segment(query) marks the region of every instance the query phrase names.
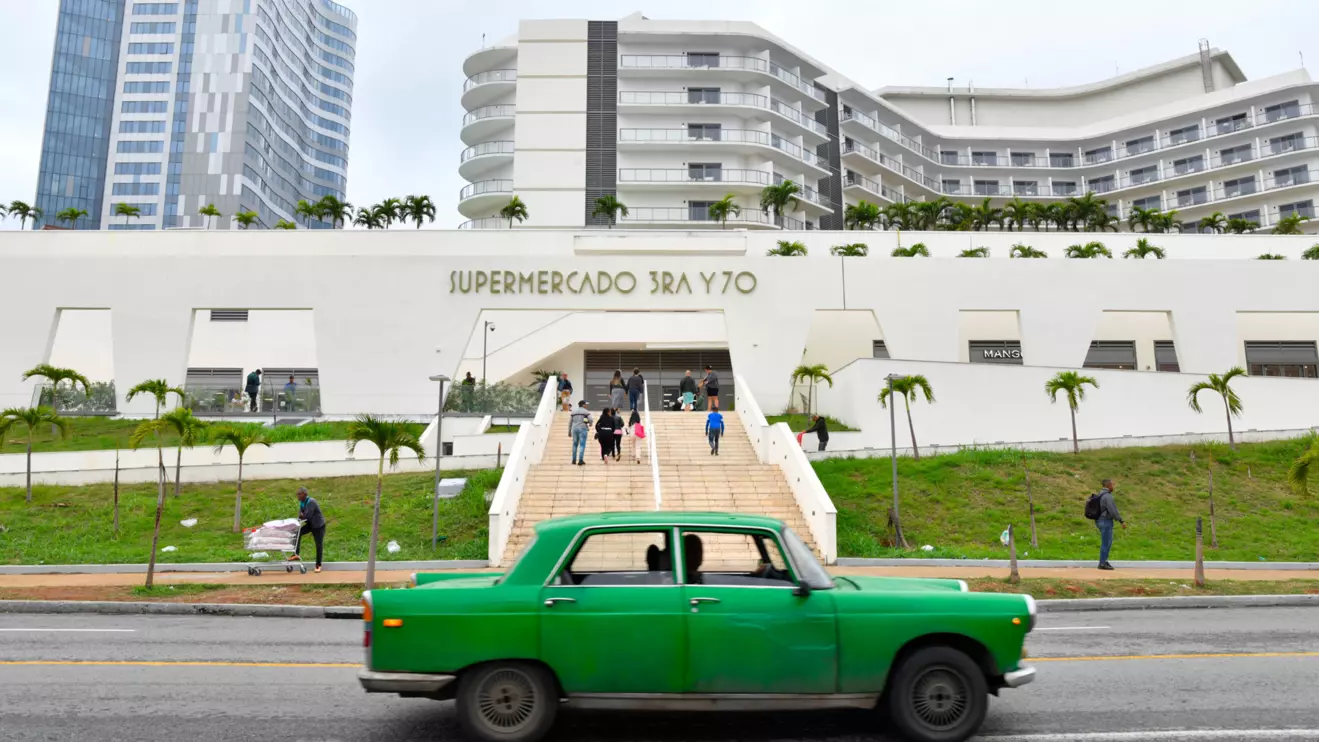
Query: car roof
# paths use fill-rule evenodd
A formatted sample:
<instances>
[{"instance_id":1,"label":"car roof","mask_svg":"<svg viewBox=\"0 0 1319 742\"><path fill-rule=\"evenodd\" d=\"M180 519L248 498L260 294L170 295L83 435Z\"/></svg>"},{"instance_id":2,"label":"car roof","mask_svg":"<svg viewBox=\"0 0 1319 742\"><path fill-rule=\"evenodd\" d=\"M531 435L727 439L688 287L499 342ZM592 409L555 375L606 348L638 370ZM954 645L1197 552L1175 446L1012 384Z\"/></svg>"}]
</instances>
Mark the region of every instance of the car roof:
<instances>
[{"instance_id":1,"label":"car roof","mask_svg":"<svg viewBox=\"0 0 1319 742\"><path fill-rule=\"evenodd\" d=\"M665 511L653 512L621 512L575 515L542 521L535 526L537 533L560 531L577 531L583 528L595 526L652 526L757 527L781 530L784 524L778 519L760 515L737 513Z\"/></svg>"}]
</instances>

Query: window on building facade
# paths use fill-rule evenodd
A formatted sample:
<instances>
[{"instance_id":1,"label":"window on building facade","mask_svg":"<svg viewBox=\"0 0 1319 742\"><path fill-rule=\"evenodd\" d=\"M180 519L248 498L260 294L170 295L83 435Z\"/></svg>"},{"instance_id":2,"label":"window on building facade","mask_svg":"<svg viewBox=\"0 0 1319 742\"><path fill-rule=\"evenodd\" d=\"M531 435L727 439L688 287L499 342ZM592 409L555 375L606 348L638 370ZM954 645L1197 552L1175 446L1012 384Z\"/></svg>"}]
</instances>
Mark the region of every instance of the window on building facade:
<instances>
[{"instance_id":1,"label":"window on building facade","mask_svg":"<svg viewBox=\"0 0 1319 742\"><path fill-rule=\"evenodd\" d=\"M1105 146L1089 150L1084 153L1085 162L1089 164L1109 161L1113 159L1113 152L1110 144Z\"/></svg>"},{"instance_id":2,"label":"window on building facade","mask_svg":"<svg viewBox=\"0 0 1319 742\"><path fill-rule=\"evenodd\" d=\"M128 206L134 206L138 208L139 212L139 216L146 217L154 216L157 214L158 204L154 202L126 202ZM113 215L117 203L111 203L111 214Z\"/></svg>"},{"instance_id":3,"label":"window on building facade","mask_svg":"<svg viewBox=\"0 0 1319 742\"><path fill-rule=\"evenodd\" d=\"M115 164L114 174L119 175L156 175L161 174L162 165L158 162L120 162Z\"/></svg>"},{"instance_id":4,"label":"window on building facade","mask_svg":"<svg viewBox=\"0 0 1319 742\"><path fill-rule=\"evenodd\" d=\"M165 133L165 121L161 120L155 121L142 121L120 120L119 133Z\"/></svg>"},{"instance_id":5,"label":"window on building facade","mask_svg":"<svg viewBox=\"0 0 1319 742\"><path fill-rule=\"evenodd\" d=\"M1208 191L1206 186L1199 186L1194 188L1179 190L1176 194L1176 207L1181 208L1208 202Z\"/></svg>"},{"instance_id":6,"label":"window on building facade","mask_svg":"<svg viewBox=\"0 0 1319 742\"><path fill-rule=\"evenodd\" d=\"M942 164L951 165L958 165L960 160L958 152L945 150L940 152L940 160Z\"/></svg>"},{"instance_id":7,"label":"window on building facade","mask_svg":"<svg viewBox=\"0 0 1319 742\"><path fill-rule=\"evenodd\" d=\"M1075 156L1071 153L1050 153L1049 158L1051 167L1075 167Z\"/></svg>"},{"instance_id":8,"label":"window on building facade","mask_svg":"<svg viewBox=\"0 0 1319 742\"><path fill-rule=\"evenodd\" d=\"M1127 141L1125 145L1125 151L1127 155L1133 155L1153 151L1155 148L1155 143L1153 135L1143 137Z\"/></svg>"},{"instance_id":9,"label":"window on building facade","mask_svg":"<svg viewBox=\"0 0 1319 742\"><path fill-rule=\"evenodd\" d=\"M874 340L872 343L872 358L885 359L889 359L890 355L884 340Z\"/></svg>"},{"instance_id":10,"label":"window on building facade","mask_svg":"<svg viewBox=\"0 0 1319 742\"><path fill-rule=\"evenodd\" d=\"M168 110L168 101L123 101L121 104L121 113L166 113Z\"/></svg>"},{"instance_id":11,"label":"window on building facade","mask_svg":"<svg viewBox=\"0 0 1319 742\"><path fill-rule=\"evenodd\" d=\"M722 180L722 163L688 163L687 167L689 180L698 181L718 181Z\"/></svg>"},{"instance_id":12,"label":"window on building facade","mask_svg":"<svg viewBox=\"0 0 1319 742\"><path fill-rule=\"evenodd\" d=\"M960 180L954 179L944 179L941 183L942 192L946 194L961 194L961 184Z\"/></svg>"},{"instance_id":13,"label":"window on building facade","mask_svg":"<svg viewBox=\"0 0 1319 742\"><path fill-rule=\"evenodd\" d=\"M1231 213L1227 215L1228 219L1241 219L1259 224L1261 219L1261 213L1259 209L1254 209L1236 213Z\"/></svg>"},{"instance_id":14,"label":"window on building facade","mask_svg":"<svg viewBox=\"0 0 1319 742\"><path fill-rule=\"evenodd\" d=\"M1011 152L1011 162L1013 166L1020 167L1034 167L1036 160L1036 156L1034 152Z\"/></svg>"},{"instance_id":15,"label":"window on building facade","mask_svg":"<svg viewBox=\"0 0 1319 742\"><path fill-rule=\"evenodd\" d=\"M1267 106L1263 108L1264 117L1266 122L1271 122L1285 119L1294 118L1300 115L1300 106L1298 100L1293 100L1284 103Z\"/></svg>"},{"instance_id":16,"label":"window on building facade","mask_svg":"<svg viewBox=\"0 0 1319 742\"><path fill-rule=\"evenodd\" d=\"M1020 341L1012 340L1001 340L997 341L969 341L969 361L973 363L981 363L1011 365L1023 365L1023 359Z\"/></svg>"},{"instance_id":17,"label":"window on building facade","mask_svg":"<svg viewBox=\"0 0 1319 742\"><path fill-rule=\"evenodd\" d=\"M179 3L134 3L132 7L132 15L176 15L179 11Z\"/></svg>"},{"instance_id":18,"label":"window on building facade","mask_svg":"<svg viewBox=\"0 0 1319 742\"><path fill-rule=\"evenodd\" d=\"M174 44L171 42L142 42L128 44L127 51L128 54L156 55L169 55L174 53Z\"/></svg>"},{"instance_id":19,"label":"window on building facade","mask_svg":"<svg viewBox=\"0 0 1319 742\"><path fill-rule=\"evenodd\" d=\"M153 140L149 141L118 141L116 148L117 153L142 154L147 154L162 153L164 148L164 143L160 140Z\"/></svg>"},{"instance_id":20,"label":"window on building facade","mask_svg":"<svg viewBox=\"0 0 1319 742\"><path fill-rule=\"evenodd\" d=\"M1260 376L1277 376L1299 378L1319 378L1319 357L1315 342L1275 342L1249 341L1244 344L1249 374Z\"/></svg>"},{"instance_id":21,"label":"window on building facade","mask_svg":"<svg viewBox=\"0 0 1319 742\"><path fill-rule=\"evenodd\" d=\"M1234 147L1221 149L1219 152L1220 162L1224 165L1229 165L1248 161L1253 159L1253 147L1250 143Z\"/></svg>"},{"instance_id":22,"label":"window on building facade","mask_svg":"<svg viewBox=\"0 0 1319 742\"><path fill-rule=\"evenodd\" d=\"M1180 372L1180 368L1175 349L1174 341L1155 341L1154 345L1156 370L1160 372Z\"/></svg>"},{"instance_id":23,"label":"window on building facade","mask_svg":"<svg viewBox=\"0 0 1319 742\"><path fill-rule=\"evenodd\" d=\"M1012 186L1014 195L1021 195L1034 196L1039 195L1038 181L1014 181Z\"/></svg>"},{"instance_id":24,"label":"window on building facade","mask_svg":"<svg viewBox=\"0 0 1319 742\"><path fill-rule=\"evenodd\" d=\"M1286 204L1279 205L1279 218L1285 218L1294 214L1314 219L1315 213L1312 200L1305 200Z\"/></svg>"},{"instance_id":25,"label":"window on building facade","mask_svg":"<svg viewBox=\"0 0 1319 742\"><path fill-rule=\"evenodd\" d=\"M980 166L993 166L998 164L997 153L992 151L972 151L971 156L972 164Z\"/></svg>"},{"instance_id":26,"label":"window on building facade","mask_svg":"<svg viewBox=\"0 0 1319 742\"><path fill-rule=\"evenodd\" d=\"M716 124L700 123L700 124L687 124L688 138L695 140L721 140L722 124Z\"/></svg>"},{"instance_id":27,"label":"window on building facade","mask_svg":"<svg viewBox=\"0 0 1319 742\"><path fill-rule=\"evenodd\" d=\"M156 182L117 182L112 184L112 195L119 196L150 196L158 195L160 191L160 183Z\"/></svg>"},{"instance_id":28,"label":"window on building facade","mask_svg":"<svg viewBox=\"0 0 1319 742\"><path fill-rule=\"evenodd\" d=\"M168 81L127 81L123 83L123 92L126 94L166 94L170 90Z\"/></svg>"},{"instance_id":29,"label":"window on building facade","mask_svg":"<svg viewBox=\"0 0 1319 742\"><path fill-rule=\"evenodd\" d=\"M1087 189L1096 193L1102 193L1110 191L1115 188L1115 176L1111 175L1100 177L1087 179L1086 186Z\"/></svg>"},{"instance_id":30,"label":"window on building facade","mask_svg":"<svg viewBox=\"0 0 1319 742\"><path fill-rule=\"evenodd\" d=\"M1078 194L1077 183L1068 181L1054 181L1052 184L1052 193L1056 196L1070 196Z\"/></svg>"},{"instance_id":31,"label":"window on building facade","mask_svg":"<svg viewBox=\"0 0 1319 742\"><path fill-rule=\"evenodd\" d=\"M1168 134L1168 142L1173 145L1194 141L1200 139L1200 128L1198 124L1171 130Z\"/></svg>"},{"instance_id":32,"label":"window on building facade","mask_svg":"<svg viewBox=\"0 0 1319 742\"><path fill-rule=\"evenodd\" d=\"M130 62L126 63L125 70L125 74L169 74L172 70L172 63L167 61L161 62Z\"/></svg>"},{"instance_id":33,"label":"window on building facade","mask_svg":"<svg viewBox=\"0 0 1319 742\"><path fill-rule=\"evenodd\" d=\"M720 67L720 54L717 52L686 52L686 66L691 67Z\"/></svg>"},{"instance_id":34,"label":"window on building facade","mask_svg":"<svg viewBox=\"0 0 1319 742\"><path fill-rule=\"evenodd\" d=\"M991 196L999 194L999 181L995 180L975 180L973 184L973 190L976 195L984 195Z\"/></svg>"},{"instance_id":35,"label":"window on building facade","mask_svg":"<svg viewBox=\"0 0 1319 742\"><path fill-rule=\"evenodd\" d=\"M1134 341L1092 341L1083 366L1087 368L1115 369L1120 370L1135 370L1137 366L1135 345Z\"/></svg>"},{"instance_id":36,"label":"window on building facade","mask_svg":"<svg viewBox=\"0 0 1319 742\"><path fill-rule=\"evenodd\" d=\"M167 34L171 35L175 33L177 28L177 24L173 22L133 22L130 27L131 34Z\"/></svg>"},{"instance_id":37,"label":"window on building facade","mask_svg":"<svg viewBox=\"0 0 1319 742\"><path fill-rule=\"evenodd\" d=\"M1248 113L1240 113L1229 116L1216 119L1214 123L1218 134L1224 134L1244 129L1249 127Z\"/></svg>"},{"instance_id":38,"label":"window on building facade","mask_svg":"<svg viewBox=\"0 0 1319 742\"><path fill-rule=\"evenodd\" d=\"M1296 132L1288 135L1272 138L1268 140L1268 146L1271 154L1279 154L1294 151L1305 148L1305 141L1304 134L1300 132Z\"/></svg>"},{"instance_id":39,"label":"window on building facade","mask_svg":"<svg viewBox=\"0 0 1319 742\"><path fill-rule=\"evenodd\" d=\"M1137 185L1149 183L1157 181L1159 178L1157 165L1154 165L1135 169L1129 171L1129 183L1133 185Z\"/></svg>"},{"instance_id":40,"label":"window on building facade","mask_svg":"<svg viewBox=\"0 0 1319 742\"><path fill-rule=\"evenodd\" d=\"M1180 175L1197 172L1201 171L1205 169L1205 159L1203 154L1198 154L1193 156L1174 160L1173 165L1175 174Z\"/></svg>"},{"instance_id":41,"label":"window on building facade","mask_svg":"<svg viewBox=\"0 0 1319 742\"><path fill-rule=\"evenodd\" d=\"M1158 211L1162 211L1162 199L1161 195L1155 195L1133 200L1131 204L1133 208L1150 209Z\"/></svg>"},{"instance_id":42,"label":"window on building facade","mask_svg":"<svg viewBox=\"0 0 1319 742\"><path fill-rule=\"evenodd\" d=\"M710 201L688 201L688 220L693 221L712 221L709 211L714 202Z\"/></svg>"},{"instance_id":43,"label":"window on building facade","mask_svg":"<svg viewBox=\"0 0 1319 742\"><path fill-rule=\"evenodd\" d=\"M1280 187L1306 183L1310 182L1308 165L1301 165L1273 171L1273 187Z\"/></svg>"},{"instance_id":44,"label":"window on building facade","mask_svg":"<svg viewBox=\"0 0 1319 742\"><path fill-rule=\"evenodd\" d=\"M1251 194L1257 191L1256 177L1253 175L1239 178L1227 180L1223 181L1223 195L1228 198Z\"/></svg>"},{"instance_id":45,"label":"window on building facade","mask_svg":"<svg viewBox=\"0 0 1319 742\"><path fill-rule=\"evenodd\" d=\"M719 103L721 99L720 88L716 87L690 87L687 89L688 99L688 103L699 104L715 104Z\"/></svg>"}]
</instances>

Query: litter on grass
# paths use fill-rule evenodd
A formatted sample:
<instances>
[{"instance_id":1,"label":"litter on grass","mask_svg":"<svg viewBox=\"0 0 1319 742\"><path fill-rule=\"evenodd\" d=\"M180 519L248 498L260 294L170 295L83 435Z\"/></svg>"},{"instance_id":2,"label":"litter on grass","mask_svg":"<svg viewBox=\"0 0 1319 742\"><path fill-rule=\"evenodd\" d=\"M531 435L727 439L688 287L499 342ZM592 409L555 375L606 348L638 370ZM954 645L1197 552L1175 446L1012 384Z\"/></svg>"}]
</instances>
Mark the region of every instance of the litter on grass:
<instances>
[{"instance_id":1,"label":"litter on grass","mask_svg":"<svg viewBox=\"0 0 1319 742\"><path fill-rule=\"evenodd\" d=\"M176 546L170 545L162 548L160 552L173 552L177 550Z\"/></svg>"},{"instance_id":2,"label":"litter on grass","mask_svg":"<svg viewBox=\"0 0 1319 742\"><path fill-rule=\"evenodd\" d=\"M180 525L181 525L187 528L191 528L197 524L198 520L197 518L191 518L180 521Z\"/></svg>"},{"instance_id":3,"label":"litter on grass","mask_svg":"<svg viewBox=\"0 0 1319 742\"><path fill-rule=\"evenodd\" d=\"M263 551L259 552L250 553L249 557L254 560L261 559L265 559L269 558L269 554Z\"/></svg>"},{"instance_id":4,"label":"litter on grass","mask_svg":"<svg viewBox=\"0 0 1319 742\"><path fill-rule=\"evenodd\" d=\"M390 540L387 544L386 548L388 553L397 553L401 551L401 547L396 541Z\"/></svg>"},{"instance_id":5,"label":"litter on grass","mask_svg":"<svg viewBox=\"0 0 1319 742\"><path fill-rule=\"evenodd\" d=\"M925 545L920 548L924 552L932 552L935 548L931 545Z\"/></svg>"}]
</instances>

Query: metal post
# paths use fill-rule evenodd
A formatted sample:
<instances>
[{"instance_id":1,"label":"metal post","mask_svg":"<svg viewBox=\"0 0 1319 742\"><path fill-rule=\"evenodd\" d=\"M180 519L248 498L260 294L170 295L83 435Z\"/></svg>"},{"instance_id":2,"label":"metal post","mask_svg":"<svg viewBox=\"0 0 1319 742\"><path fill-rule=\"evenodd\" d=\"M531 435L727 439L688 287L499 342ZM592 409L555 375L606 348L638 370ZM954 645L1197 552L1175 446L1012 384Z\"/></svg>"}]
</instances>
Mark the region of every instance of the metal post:
<instances>
[{"instance_id":1,"label":"metal post","mask_svg":"<svg viewBox=\"0 0 1319 742\"><path fill-rule=\"evenodd\" d=\"M1194 570L1194 583L1196 587L1201 588L1205 586L1204 568L1203 561L1203 529L1202 518L1198 517L1196 521L1195 567Z\"/></svg>"},{"instance_id":2,"label":"metal post","mask_svg":"<svg viewBox=\"0 0 1319 742\"><path fill-rule=\"evenodd\" d=\"M433 499L432 551L436 550L438 539L438 500L440 499L441 459L443 453L442 434L442 420L444 401L444 384L450 380L448 376L442 375L430 376L430 380L439 382L439 391L436 426L437 431L434 454L435 464Z\"/></svg>"},{"instance_id":3,"label":"metal post","mask_svg":"<svg viewBox=\"0 0 1319 742\"><path fill-rule=\"evenodd\" d=\"M1010 524L1007 529L1008 533L1008 541L1010 564L1010 574L1008 580L1010 584L1017 584L1021 581L1018 569L1017 556L1014 527Z\"/></svg>"}]
</instances>

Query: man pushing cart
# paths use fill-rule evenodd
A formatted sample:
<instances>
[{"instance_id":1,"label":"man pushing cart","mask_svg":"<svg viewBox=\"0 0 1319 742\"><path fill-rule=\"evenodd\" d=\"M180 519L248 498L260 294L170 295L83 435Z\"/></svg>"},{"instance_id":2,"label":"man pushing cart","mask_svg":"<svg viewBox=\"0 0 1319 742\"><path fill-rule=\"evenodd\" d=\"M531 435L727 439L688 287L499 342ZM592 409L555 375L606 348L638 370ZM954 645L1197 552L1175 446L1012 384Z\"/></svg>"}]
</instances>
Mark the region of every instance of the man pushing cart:
<instances>
[{"instance_id":1,"label":"man pushing cart","mask_svg":"<svg viewBox=\"0 0 1319 742\"><path fill-rule=\"evenodd\" d=\"M289 555L283 565L288 573L296 567L303 575L308 571L305 564L294 564L300 561L301 537L309 532L313 537L316 549L315 570L318 574L322 570L324 536L326 528L326 521L317 501L310 497L306 487L301 487L296 491L299 504L299 517L266 522L258 527L244 530L244 546L250 552L279 552ZM253 563L248 566L249 574L260 575L263 566L273 566L273 561L265 563Z\"/></svg>"}]
</instances>

